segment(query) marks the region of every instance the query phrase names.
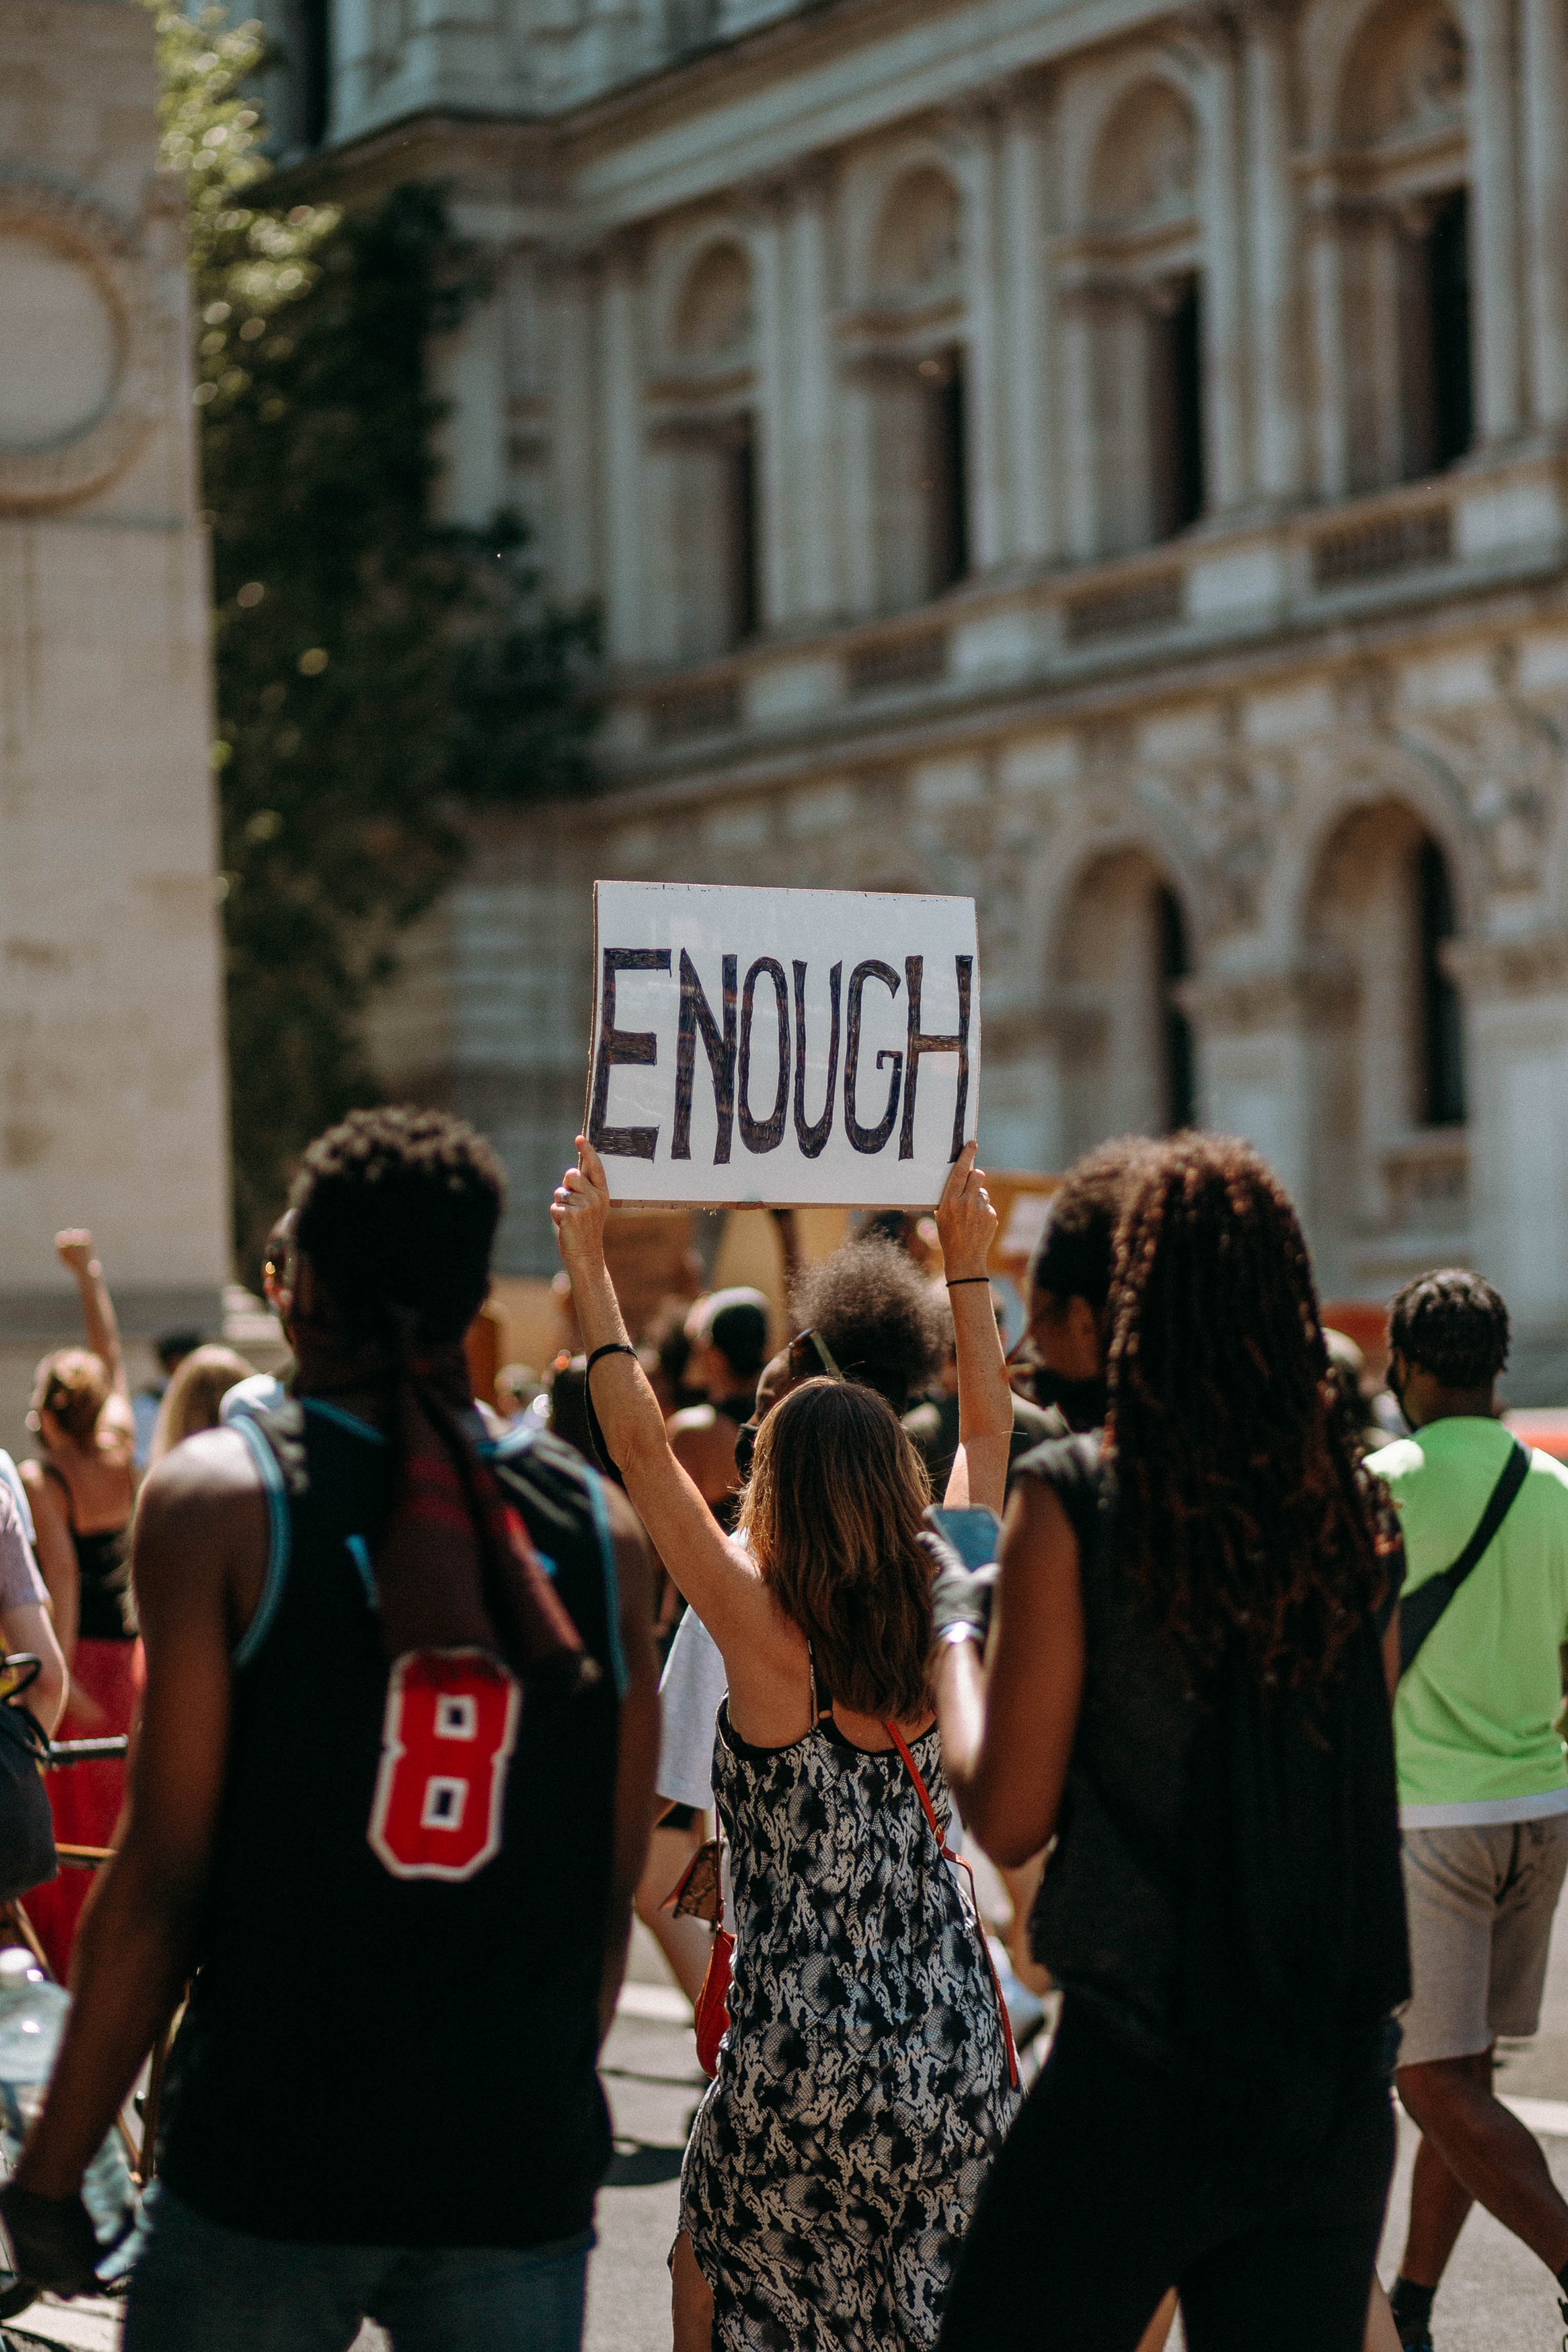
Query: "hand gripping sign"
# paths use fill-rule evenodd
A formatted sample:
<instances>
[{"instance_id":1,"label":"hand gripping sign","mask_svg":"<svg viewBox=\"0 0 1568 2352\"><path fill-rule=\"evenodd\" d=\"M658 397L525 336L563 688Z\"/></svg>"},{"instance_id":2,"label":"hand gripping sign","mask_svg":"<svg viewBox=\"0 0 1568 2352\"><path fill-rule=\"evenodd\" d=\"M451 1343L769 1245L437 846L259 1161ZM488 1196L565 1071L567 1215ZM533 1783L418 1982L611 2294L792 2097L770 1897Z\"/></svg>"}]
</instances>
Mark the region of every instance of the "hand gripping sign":
<instances>
[{"instance_id":1,"label":"hand gripping sign","mask_svg":"<svg viewBox=\"0 0 1568 2352\"><path fill-rule=\"evenodd\" d=\"M613 1199L640 1204L928 1206L938 1198L950 1164L977 1129L980 1033L975 909L971 898L600 881L596 886L595 1002L586 1131L603 1160Z\"/></svg>"}]
</instances>

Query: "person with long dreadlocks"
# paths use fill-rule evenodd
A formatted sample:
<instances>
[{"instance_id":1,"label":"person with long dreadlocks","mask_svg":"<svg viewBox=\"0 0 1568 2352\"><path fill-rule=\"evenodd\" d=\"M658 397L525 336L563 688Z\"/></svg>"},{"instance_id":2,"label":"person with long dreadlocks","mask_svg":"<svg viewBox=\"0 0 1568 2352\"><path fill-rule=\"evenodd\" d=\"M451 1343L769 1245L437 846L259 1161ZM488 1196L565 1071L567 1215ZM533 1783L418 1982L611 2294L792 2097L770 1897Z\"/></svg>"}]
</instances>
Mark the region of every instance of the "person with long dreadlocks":
<instances>
[{"instance_id":1,"label":"person with long dreadlocks","mask_svg":"<svg viewBox=\"0 0 1568 2352\"><path fill-rule=\"evenodd\" d=\"M1005 1525L988 1650L988 1580L945 1560L935 1582L936 1693L946 1767L967 1826L1004 1864L1056 1841L1033 1915L1035 1950L1065 1990L1061 2021L1048 2063L991 2171L951 2290L942 2352L1133 2352L1166 2291L1179 2291L1189 2352L1359 2352L1393 2156L1389 2014L1408 1992L1392 1738L1375 1612L1389 1577L1353 1461L1329 1415L1326 1356L1305 1245L1286 1194L1244 1142L1186 1134L1155 1148L1130 1184L1116 1235L1103 1432L1051 1442L1026 1459Z\"/></svg>"},{"instance_id":2,"label":"person with long dreadlocks","mask_svg":"<svg viewBox=\"0 0 1568 2352\"><path fill-rule=\"evenodd\" d=\"M79 2183L194 1969L173 2057L149 2235L130 2291L125 2352L336 2352L374 2316L402 2352L573 2352L580 2338L594 2196L612 2148L594 2058L615 2003L648 1831L658 1729L647 1557L631 1507L555 1437L522 1430L491 1446L476 1412L462 1339L484 1298L504 1184L495 1154L465 1123L434 1111L360 1110L312 1144L295 1184L287 1283L297 1368L285 1406L188 1439L153 1470L142 1493L132 1558L149 1669L124 1835L83 1920L74 2004L45 2109L0 2206L24 2278L70 2294L89 2285L98 2247ZM550 1835L538 1826L540 1789L550 1790Z\"/></svg>"}]
</instances>

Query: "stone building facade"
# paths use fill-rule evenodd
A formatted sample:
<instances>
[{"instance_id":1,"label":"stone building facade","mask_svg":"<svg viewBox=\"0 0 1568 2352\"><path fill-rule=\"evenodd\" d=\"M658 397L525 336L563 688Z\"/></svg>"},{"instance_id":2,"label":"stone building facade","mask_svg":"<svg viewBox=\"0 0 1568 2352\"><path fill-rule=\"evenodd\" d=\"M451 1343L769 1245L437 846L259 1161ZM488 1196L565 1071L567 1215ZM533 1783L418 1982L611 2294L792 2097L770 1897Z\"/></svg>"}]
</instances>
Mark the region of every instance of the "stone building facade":
<instances>
[{"instance_id":1,"label":"stone building facade","mask_svg":"<svg viewBox=\"0 0 1568 2352\"><path fill-rule=\"evenodd\" d=\"M54 1258L52 1234L65 1223L92 1227L131 1334L191 1321L216 1330L229 1258L211 745L208 578L195 477L181 184L158 173L152 20L135 0L11 0L0 12L0 1444L16 1448L29 1372L41 1348L80 1336L74 1286Z\"/></svg>"},{"instance_id":2,"label":"stone building facade","mask_svg":"<svg viewBox=\"0 0 1568 2352\"><path fill-rule=\"evenodd\" d=\"M310 179L352 197L413 175L446 182L461 225L493 255L496 292L440 354L450 509L528 515L557 593L601 600L612 669L599 793L579 807L485 824L477 859L382 1022L382 1053L401 1081L464 1104L507 1148L520 1188L507 1247L519 1272L549 1263L542 1202L580 1108L594 875L972 891L980 908L986 1045L981 1141L995 1164L1052 1168L1102 1135L1196 1119L1253 1138L1303 1203L1328 1295L1373 1299L1423 1263L1469 1257L1500 1281L1521 1325L1516 1395L1568 1393L1568 31L1557 0L290 0L288 115Z\"/></svg>"}]
</instances>

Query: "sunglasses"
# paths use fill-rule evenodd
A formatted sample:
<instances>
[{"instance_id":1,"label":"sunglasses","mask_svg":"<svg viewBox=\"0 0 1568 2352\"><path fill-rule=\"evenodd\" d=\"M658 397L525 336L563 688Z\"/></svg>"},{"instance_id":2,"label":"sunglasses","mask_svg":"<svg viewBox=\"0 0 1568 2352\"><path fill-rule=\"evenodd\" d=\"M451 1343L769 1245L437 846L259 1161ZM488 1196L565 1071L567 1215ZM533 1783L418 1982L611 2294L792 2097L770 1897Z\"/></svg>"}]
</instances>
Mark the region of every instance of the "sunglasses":
<instances>
[{"instance_id":1,"label":"sunglasses","mask_svg":"<svg viewBox=\"0 0 1568 2352\"><path fill-rule=\"evenodd\" d=\"M789 1344L788 1365L791 1379L800 1380L821 1373L836 1381L841 1381L844 1376L821 1337L812 1328L809 1328L797 1335ZM811 1350L815 1351L816 1362L812 1362Z\"/></svg>"}]
</instances>

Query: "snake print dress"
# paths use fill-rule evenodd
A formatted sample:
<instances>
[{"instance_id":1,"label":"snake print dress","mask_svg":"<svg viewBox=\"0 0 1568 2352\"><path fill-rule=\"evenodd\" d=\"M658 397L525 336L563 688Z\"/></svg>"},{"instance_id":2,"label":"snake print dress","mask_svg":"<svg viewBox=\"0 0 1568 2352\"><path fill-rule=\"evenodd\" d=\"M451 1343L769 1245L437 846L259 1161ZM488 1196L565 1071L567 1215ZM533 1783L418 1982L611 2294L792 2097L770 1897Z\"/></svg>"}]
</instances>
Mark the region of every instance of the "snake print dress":
<instances>
[{"instance_id":1,"label":"snake print dress","mask_svg":"<svg viewBox=\"0 0 1568 2352\"><path fill-rule=\"evenodd\" d=\"M727 2032L688 2147L682 2176L682 2225L714 2297L717 2352L900 2352L936 2345L948 2283L987 2169L1014 2111L1002 2026L978 1939L897 1752L869 1754L853 1747L825 1714L802 1738L781 1749L752 1748L731 1731L725 1706L716 1725L713 1786L731 1858L737 1929ZM912 1745L945 1836L952 1815L934 1727Z\"/></svg>"}]
</instances>

